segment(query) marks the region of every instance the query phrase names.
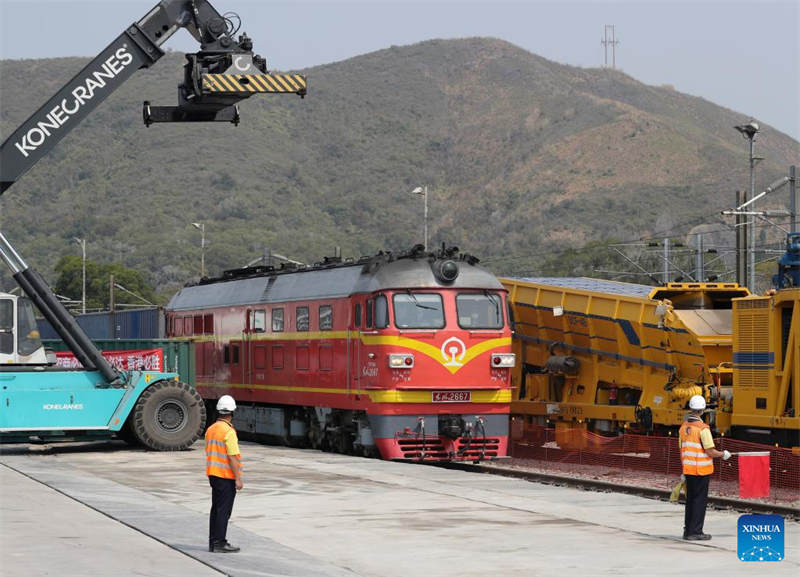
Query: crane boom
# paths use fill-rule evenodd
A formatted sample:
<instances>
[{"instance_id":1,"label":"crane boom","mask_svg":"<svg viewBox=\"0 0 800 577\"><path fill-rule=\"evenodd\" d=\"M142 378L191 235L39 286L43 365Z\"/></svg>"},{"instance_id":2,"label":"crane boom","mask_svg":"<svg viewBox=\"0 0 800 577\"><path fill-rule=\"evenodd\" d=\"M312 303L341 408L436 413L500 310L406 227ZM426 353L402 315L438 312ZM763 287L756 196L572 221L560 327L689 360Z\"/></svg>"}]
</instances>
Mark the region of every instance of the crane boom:
<instances>
[{"instance_id":1,"label":"crane boom","mask_svg":"<svg viewBox=\"0 0 800 577\"><path fill-rule=\"evenodd\" d=\"M202 45L199 52L187 55L184 83L179 87L179 105L171 107L152 107L147 101L144 106L145 123L168 122L225 121L238 124L239 118L235 103L256 93L293 93L305 96L306 82L302 75L274 75L266 73L266 60L252 53L252 40L245 34L234 40L229 18L224 17L206 0L163 0L138 21L127 28L20 126L0 147L0 195L31 168L85 117L139 69L149 67L165 54L160 48L179 28L184 28Z\"/></svg>"},{"instance_id":2,"label":"crane boom","mask_svg":"<svg viewBox=\"0 0 800 577\"><path fill-rule=\"evenodd\" d=\"M144 102L143 115L146 126L158 122L240 121L236 103L256 93L292 93L305 96L307 80L301 75L276 75L267 73L265 60L252 52L252 42L245 33L234 39L236 33L228 16L222 15L206 0L162 0L142 18L126 29L19 127L0 147L0 195L29 170L106 98L139 69L149 67L164 55L160 46L180 28L185 28L201 45L201 51L186 55L184 82L179 85L179 106L153 106ZM0 232L0 258L6 262L14 278L87 370L97 369L110 386L124 386L125 377L109 364L40 276L28 266L4 235Z\"/></svg>"}]
</instances>

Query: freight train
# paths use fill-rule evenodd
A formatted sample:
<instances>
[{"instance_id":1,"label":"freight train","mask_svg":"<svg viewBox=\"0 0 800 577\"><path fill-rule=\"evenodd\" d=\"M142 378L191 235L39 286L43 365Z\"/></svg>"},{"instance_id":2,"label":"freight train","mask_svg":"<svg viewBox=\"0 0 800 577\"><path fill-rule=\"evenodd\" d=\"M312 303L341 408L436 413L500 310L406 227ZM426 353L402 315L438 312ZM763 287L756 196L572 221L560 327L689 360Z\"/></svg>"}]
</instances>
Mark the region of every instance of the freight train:
<instances>
[{"instance_id":1,"label":"freight train","mask_svg":"<svg viewBox=\"0 0 800 577\"><path fill-rule=\"evenodd\" d=\"M197 357L174 361L188 371L184 379L196 384L209 405L226 391L243 400L241 428L291 443L398 458L503 457L509 442L504 421L510 411L513 434L524 435L526 428L552 426L564 441L583 439L582 430L611 436L627 432L673 434L684 418L689 396L705 394L714 433L764 443L799 446L800 438L800 233L788 236L786 254L779 260L774 291L758 297L734 283L672 283L659 287L594 279L548 278L495 278L468 256L427 255L421 250L397 257L387 253L349 263L334 259L303 269L244 268L184 288L168 305L166 328L171 338L191 342ZM442 306L443 327L402 326L408 311L423 315ZM466 320L466 307L476 305L495 320ZM450 260L460 271L455 283L442 277L444 262ZM154 348L146 341L125 341L125 348ZM146 322L140 326L155 327L166 323ZM513 349L508 346L513 326Z\"/></svg>"},{"instance_id":2,"label":"freight train","mask_svg":"<svg viewBox=\"0 0 800 577\"><path fill-rule=\"evenodd\" d=\"M327 259L311 267L253 267L226 271L220 278L204 279L179 291L166 307L167 336L195 341L196 387L211 410L217 398L228 393L237 399L235 423L242 435L278 439L285 443L399 460L481 460L507 456L513 355L506 292L495 276L477 265L478 258L444 247L432 254L419 245L400 255L384 252L357 260Z\"/></svg>"},{"instance_id":3,"label":"freight train","mask_svg":"<svg viewBox=\"0 0 800 577\"><path fill-rule=\"evenodd\" d=\"M706 396L710 410L709 421L716 433L757 442L800 446L800 232L788 235L786 253L779 261L779 273L772 279L776 289L758 297L734 283L673 283L657 287L590 279L560 278L503 278L515 320L514 349L520 359L512 377L516 393L512 406L513 429L518 436L539 426L553 426L562 444L581 443L584 430L612 436L627 431L673 435L684 419L687 400L696 393Z\"/></svg>"}]
</instances>

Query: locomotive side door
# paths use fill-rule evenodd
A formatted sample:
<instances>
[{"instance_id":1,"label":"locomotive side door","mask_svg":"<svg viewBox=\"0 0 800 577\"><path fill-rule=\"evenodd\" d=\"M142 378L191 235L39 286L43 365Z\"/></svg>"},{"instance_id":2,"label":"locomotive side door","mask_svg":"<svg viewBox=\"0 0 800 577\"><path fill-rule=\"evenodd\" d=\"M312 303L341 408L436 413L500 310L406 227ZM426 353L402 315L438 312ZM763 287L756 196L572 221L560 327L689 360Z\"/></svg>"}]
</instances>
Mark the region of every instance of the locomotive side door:
<instances>
[{"instance_id":1,"label":"locomotive side door","mask_svg":"<svg viewBox=\"0 0 800 577\"><path fill-rule=\"evenodd\" d=\"M363 328L363 298L357 297L351 301L351 319L347 339L347 355L348 359L347 374L347 383L348 395L360 390L361 358L361 332Z\"/></svg>"},{"instance_id":2,"label":"locomotive side door","mask_svg":"<svg viewBox=\"0 0 800 577\"><path fill-rule=\"evenodd\" d=\"M242 335L242 344L243 348L242 355L242 383L249 386L254 384L255 347L258 342L257 335L266 331L266 309L248 309L245 329Z\"/></svg>"},{"instance_id":3,"label":"locomotive side door","mask_svg":"<svg viewBox=\"0 0 800 577\"><path fill-rule=\"evenodd\" d=\"M370 343L370 339L373 339L378 334L375 313L375 304L377 299L381 298L386 299L381 294L377 297L368 296L363 302L363 309L362 326L359 335L358 354L357 358L358 366L358 380L359 390L363 390L378 387L378 367L374 343Z\"/></svg>"},{"instance_id":4,"label":"locomotive side door","mask_svg":"<svg viewBox=\"0 0 800 577\"><path fill-rule=\"evenodd\" d=\"M252 384L252 358L253 354L252 349L251 335L252 335L254 319L253 320L254 311L251 309L247 309L247 315L244 329L242 333L242 337L241 366L240 364L242 378L241 383L248 386Z\"/></svg>"}]
</instances>

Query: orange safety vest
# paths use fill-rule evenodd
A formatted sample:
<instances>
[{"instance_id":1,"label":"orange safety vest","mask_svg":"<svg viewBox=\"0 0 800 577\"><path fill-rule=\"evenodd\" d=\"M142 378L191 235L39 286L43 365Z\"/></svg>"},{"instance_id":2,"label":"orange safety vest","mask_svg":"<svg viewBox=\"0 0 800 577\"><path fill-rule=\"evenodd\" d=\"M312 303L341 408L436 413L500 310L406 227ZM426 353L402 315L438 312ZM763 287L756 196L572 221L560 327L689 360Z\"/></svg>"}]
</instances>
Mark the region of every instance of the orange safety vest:
<instances>
[{"instance_id":1,"label":"orange safety vest","mask_svg":"<svg viewBox=\"0 0 800 577\"><path fill-rule=\"evenodd\" d=\"M230 430L236 431L231 424L221 420L220 419L207 429L205 436L206 470L207 476L213 476L228 479L235 479L235 477L227 451L227 447L225 441L225 437ZM242 469L241 462L239 462L239 469Z\"/></svg>"},{"instance_id":2,"label":"orange safety vest","mask_svg":"<svg viewBox=\"0 0 800 577\"><path fill-rule=\"evenodd\" d=\"M706 453L701 441L701 431L704 429L710 429L709 425L701 421L685 421L681 426L679 434L681 451L682 469L684 475L702 476L711 475L714 469L712 458Z\"/></svg>"}]
</instances>

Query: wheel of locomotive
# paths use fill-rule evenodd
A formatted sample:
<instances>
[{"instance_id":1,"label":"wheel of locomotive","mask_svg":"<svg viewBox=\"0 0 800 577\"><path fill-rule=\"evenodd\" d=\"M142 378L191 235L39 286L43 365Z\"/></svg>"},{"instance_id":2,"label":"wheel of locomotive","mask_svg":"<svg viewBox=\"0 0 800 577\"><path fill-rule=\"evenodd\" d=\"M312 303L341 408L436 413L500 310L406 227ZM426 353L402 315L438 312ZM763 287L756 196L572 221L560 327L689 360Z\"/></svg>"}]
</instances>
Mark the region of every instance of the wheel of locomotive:
<instances>
[{"instance_id":1,"label":"wheel of locomotive","mask_svg":"<svg viewBox=\"0 0 800 577\"><path fill-rule=\"evenodd\" d=\"M319 449L324 452L333 452L332 436L327 430L323 430L320 437L319 442Z\"/></svg>"},{"instance_id":2,"label":"wheel of locomotive","mask_svg":"<svg viewBox=\"0 0 800 577\"><path fill-rule=\"evenodd\" d=\"M308 446L313 449L319 450L321 445L321 433L318 427L312 425L308 428L307 437Z\"/></svg>"},{"instance_id":3,"label":"wheel of locomotive","mask_svg":"<svg viewBox=\"0 0 800 577\"><path fill-rule=\"evenodd\" d=\"M346 455L352 453L352 445L349 433L344 428L340 428L337 435L336 440L336 445L335 452Z\"/></svg>"},{"instance_id":4,"label":"wheel of locomotive","mask_svg":"<svg viewBox=\"0 0 800 577\"><path fill-rule=\"evenodd\" d=\"M150 386L143 392L131 414L131 427L138 441L147 448L162 451L186 450L203 434L206 418L206 410L203 400L195 389L184 383L176 381L160 381Z\"/></svg>"}]
</instances>

